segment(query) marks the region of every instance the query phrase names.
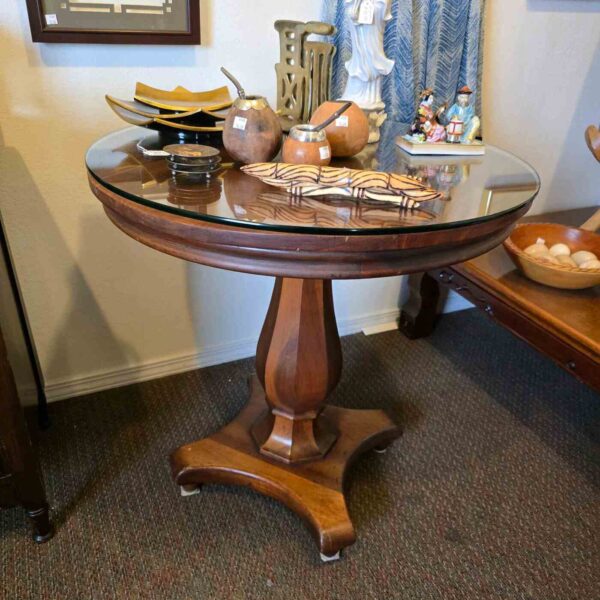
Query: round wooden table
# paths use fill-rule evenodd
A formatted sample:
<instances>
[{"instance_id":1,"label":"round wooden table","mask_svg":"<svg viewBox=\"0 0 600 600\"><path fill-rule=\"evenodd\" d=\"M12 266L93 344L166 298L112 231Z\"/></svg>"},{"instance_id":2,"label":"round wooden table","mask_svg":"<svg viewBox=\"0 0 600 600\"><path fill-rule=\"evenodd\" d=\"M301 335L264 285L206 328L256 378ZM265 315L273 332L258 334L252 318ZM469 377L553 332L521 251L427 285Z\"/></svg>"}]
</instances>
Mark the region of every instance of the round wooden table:
<instances>
[{"instance_id":1,"label":"round wooden table","mask_svg":"<svg viewBox=\"0 0 600 600\"><path fill-rule=\"evenodd\" d=\"M250 400L237 418L213 435L180 447L171 455L172 474L184 493L193 493L204 482L245 485L281 501L304 518L315 535L323 560L338 556L341 549L355 542L355 532L346 507L343 485L347 468L357 456L370 449L383 450L399 435L399 429L381 410L351 410L324 404L340 378L342 357L332 298L331 280L381 277L421 271L465 261L496 247L508 236L516 220L527 211L540 186L535 171L511 154L489 146L484 157L411 157L396 147L390 127L378 146L372 146L346 164L355 168L372 168L414 175L444 193L444 198L412 211L387 204L335 198L322 199L294 198L227 165L220 175L205 183L172 178L164 159L145 157L136 146L142 137L146 146L162 144L158 136L136 127L110 134L93 145L86 156L90 185L112 222L129 236L159 251L202 265L277 277L257 349L255 374L250 381Z\"/></svg>"}]
</instances>

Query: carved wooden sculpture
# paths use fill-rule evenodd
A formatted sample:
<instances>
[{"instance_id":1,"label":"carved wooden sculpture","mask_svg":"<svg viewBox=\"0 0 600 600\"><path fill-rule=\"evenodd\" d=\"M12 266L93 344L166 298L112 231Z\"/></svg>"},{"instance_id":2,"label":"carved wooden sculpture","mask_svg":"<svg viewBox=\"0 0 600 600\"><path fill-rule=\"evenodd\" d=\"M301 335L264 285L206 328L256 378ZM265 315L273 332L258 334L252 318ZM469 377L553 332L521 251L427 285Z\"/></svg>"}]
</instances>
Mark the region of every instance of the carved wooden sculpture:
<instances>
[{"instance_id":1,"label":"carved wooden sculpture","mask_svg":"<svg viewBox=\"0 0 600 600\"><path fill-rule=\"evenodd\" d=\"M305 44L304 59L309 75L309 83L310 93L309 102L305 109L303 116L303 122L308 122L318 107L330 98L330 88L332 72L332 63L336 50L335 45L324 42L307 41ZM336 29L332 27L332 33Z\"/></svg>"},{"instance_id":2,"label":"carved wooden sculpture","mask_svg":"<svg viewBox=\"0 0 600 600\"><path fill-rule=\"evenodd\" d=\"M586 130L585 135L586 142L592 154L599 163L600 161L600 128L590 124ZM600 229L600 208L581 226L582 229L586 229L590 231L595 231Z\"/></svg>"},{"instance_id":3,"label":"carved wooden sculpture","mask_svg":"<svg viewBox=\"0 0 600 600\"><path fill-rule=\"evenodd\" d=\"M287 132L294 125L308 122L312 114L321 103L329 99L332 60L336 50L334 45L324 42L305 41L309 34L330 35L334 33L335 27L327 23L315 22L302 22L287 20L277 20L274 25L280 36L280 62L275 65L277 77L277 108L282 120L282 128Z\"/></svg>"},{"instance_id":4,"label":"carved wooden sculpture","mask_svg":"<svg viewBox=\"0 0 600 600\"><path fill-rule=\"evenodd\" d=\"M590 124L586 130L585 135L586 142L590 150L595 158L600 162L600 128Z\"/></svg>"},{"instance_id":5,"label":"carved wooden sculpture","mask_svg":"<svg viewBox=\"0 0 600 600\"><path fill-rule=\"evenodd\" d=\"M320 196L333 195L391 202L407 208L418 208L421 202L441 199L442 194L426 186L420 181L409 176L390 173L329 167L319 167L311 165L298 165L282 163L255 163L241 168L244 172L260 179L264 182L274 186L284 188L290 193L300 196Z\"/></svg>"}]
</instances>

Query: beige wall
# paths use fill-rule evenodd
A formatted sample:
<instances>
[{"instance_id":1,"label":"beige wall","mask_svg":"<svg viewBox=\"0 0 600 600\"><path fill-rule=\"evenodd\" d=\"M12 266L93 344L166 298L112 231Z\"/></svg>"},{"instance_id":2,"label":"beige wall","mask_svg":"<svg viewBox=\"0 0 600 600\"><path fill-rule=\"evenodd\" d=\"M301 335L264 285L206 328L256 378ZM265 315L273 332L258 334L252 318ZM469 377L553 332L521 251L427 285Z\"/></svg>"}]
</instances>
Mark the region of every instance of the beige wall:
<instances>
[{"instance_id":1,"label":"beige wall","mask_svg":"<svg viewBox=\"0 0 600 600\"><path fill-rule=\"evenodd\" d=\"M181 84L199 90L224 83L217 69L222 64L234 71L251 91L275 97L274 65L278 52L278 41L272 25L275 18L318 19L322 0L276 1L202 0L203 43L201 47L130 47L31 44L24 2L0 1L0 201L41 362L51 395L58 397L251 354L266 308L271 286L270 280L186 264L138 245L111 226L87 187L83 158L86 149L96 138L121 126L103 100L104 92L127 98L137 79L163 88ZM592 203L600 183L600 174L581 144L583 125L600 119L598 60L599 15L597 2L490 0L485 69L485 129L488 139L518 153L541 170L545 190L537 207ZM397 309L400 279L347 282L335 286L338 315L344 331L352 331L364 324L392 319ZM18 368L21 381L27 380L26 368ZM10 319L2 294L4 320Z\"/></svg>"},{"instance_id":2,"label":"beige wall","mask_svg":"<svg viewBox=\"0 0 600 600\"><path fill-rule=\"evenodd\" d=\"M251 354L270 298L271 280L190 265L148 249L123 235L109 223L87 185L83 159L86 148L98 137L123 126L103 101L106 92L125 98L131 95L136 79L165 89L180 84L199 90L225 83L218 70L222 64L234 71L250 91L275 98L274 64L279 54L278 37L272 26L276 18L307 20L318 18L321 0L241 2L237 0L202 0L202 47L144 47L31 44L24 2L0 2L0 202L40 359L51 398ZM364 320L390 320L395 312L400 280L355 283L349 300L341 298L338 314L346 331L358 328ZM21 381L27 380L27 369L17 368ZM4 300L4 321L10 320Z\"/></svg>"},{"instance_id":3,"label":"beige wall","mask_svg":"<svg viewBox=\"0 0 600 600\"><path fill-rule=\"evenodd\" d=\"M534 206L534 212L573 206L587 206L600 203L600 168L585 145L583 135L586 125L600 123L600 0L489 0L487 9L484 72L484 130L486 139L523 157L537 169L542 179L542 190Z\"/></svg>"}]
</instances>

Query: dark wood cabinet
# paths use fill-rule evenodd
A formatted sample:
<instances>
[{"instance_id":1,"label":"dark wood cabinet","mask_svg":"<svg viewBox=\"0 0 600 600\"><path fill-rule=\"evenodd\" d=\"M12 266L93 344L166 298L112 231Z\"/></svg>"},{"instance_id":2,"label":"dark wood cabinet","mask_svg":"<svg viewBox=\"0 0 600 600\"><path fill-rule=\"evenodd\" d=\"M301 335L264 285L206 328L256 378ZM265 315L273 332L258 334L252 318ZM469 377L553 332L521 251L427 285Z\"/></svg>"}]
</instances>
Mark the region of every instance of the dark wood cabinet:
<instances>
[{"instance_id":1,"label":"dark wood cabinet","mask_svg":"<svg viewBox=\"0 0 600 600\"><path fill-rule=\"evenodd\" d=\"M49 518L49 511L39 465L27 428L22 408L20 404L12 370L8 358L3 336L0 329L0 507L6 508L18 505L23 507L33 526L33 539L40 544L52 538L53 531Z\"/></svg>"}]
</instances>

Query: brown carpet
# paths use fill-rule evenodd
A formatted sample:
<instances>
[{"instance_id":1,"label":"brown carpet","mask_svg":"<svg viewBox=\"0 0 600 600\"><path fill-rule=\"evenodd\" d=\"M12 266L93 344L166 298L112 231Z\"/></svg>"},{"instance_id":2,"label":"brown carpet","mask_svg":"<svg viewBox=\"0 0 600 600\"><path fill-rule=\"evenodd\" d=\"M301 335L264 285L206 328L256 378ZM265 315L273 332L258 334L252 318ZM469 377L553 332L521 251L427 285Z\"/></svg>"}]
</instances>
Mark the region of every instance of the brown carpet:
<instances>
[{"instance_id":1,"label":"brown carpet","mask_svg":"<svg viewBox=\"0 0 600 600\"><path fill-rule=\"evenodd\" d=\"M600 599L600 506L599 396L474 310L444 316L432 338L411 342L395 331L370 337L356 335L344 339L345 371L333 402L353 407L385 407L406 432L385 455L369 454L357 463L350 475L349 504L359 538L338 563L322 564L312 539L300 519L276 502L241 487L205 486L199 495L182 499L170 478L167 457L169 450L213 431L236 415L246 397L245 378L252 368L250 359L52 405L53 428L41 436L40 451L58 532L52 542L38 548L30 540L21 510L0 511L0 598L9 599L295 599L571 599Z\"/></svg>"}]
</instances>

